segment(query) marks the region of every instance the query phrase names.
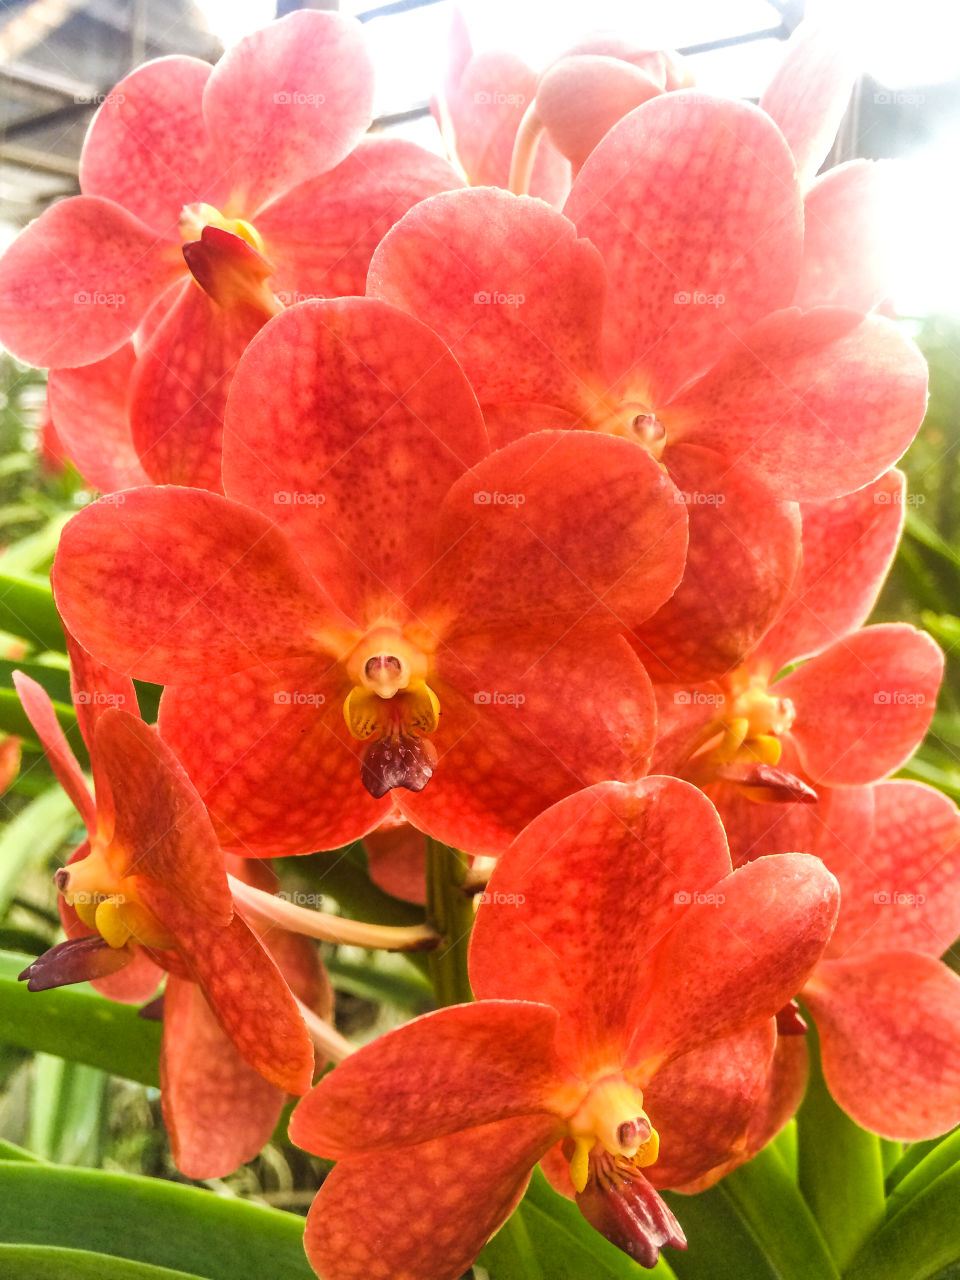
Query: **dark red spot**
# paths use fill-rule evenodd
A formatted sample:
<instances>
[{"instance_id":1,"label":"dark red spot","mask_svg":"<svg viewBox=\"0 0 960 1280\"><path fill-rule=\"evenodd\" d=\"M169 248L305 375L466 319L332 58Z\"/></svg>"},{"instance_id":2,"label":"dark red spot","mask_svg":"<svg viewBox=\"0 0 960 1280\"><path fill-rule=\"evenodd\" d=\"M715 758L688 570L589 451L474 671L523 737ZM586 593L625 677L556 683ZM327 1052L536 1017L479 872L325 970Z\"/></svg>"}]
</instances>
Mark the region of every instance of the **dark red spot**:
<instances>
[{"instance_id":1,"label":"dark red spot","mask_svg":"<svg viewBox=\"0 0 960 1280\"><path fill-rule=\"evenodd\" d=\"M363 785L374 798L381 798L394 788L401 787L416 792L422 791L433 774L437 759L437 752L429 740L398 734L377 740L369 745L364 755L361 771Z\"/></svg>"}]
</instances>

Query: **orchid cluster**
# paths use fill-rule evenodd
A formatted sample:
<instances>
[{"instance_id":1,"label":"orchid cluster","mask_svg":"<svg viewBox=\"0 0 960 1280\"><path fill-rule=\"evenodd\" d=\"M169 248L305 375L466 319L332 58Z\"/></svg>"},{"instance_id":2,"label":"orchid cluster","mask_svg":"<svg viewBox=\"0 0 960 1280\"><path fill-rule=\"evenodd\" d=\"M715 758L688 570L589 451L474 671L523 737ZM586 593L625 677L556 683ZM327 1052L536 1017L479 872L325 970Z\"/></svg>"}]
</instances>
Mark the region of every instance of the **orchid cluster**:
<instances>
[{"instance_id":1,"label":"orchid cluster","mask_svg":"<svg viewBox=\"0 0 960 1280\"><path fill-rule=\"evenodd\" d=\"M370 136L374 77L358 24L328 12L300 11L239 42L214 66L181 56L136 68L100 106L82 150L80 195L52 205L0 259L0 340L20 359L49 368L49 411L64 453L101 497L66 524L53 569L54 596L69 638L74 700L92 768L92 794L41 686L19 675L21 701L88 835L56 877L66 938L25 972L33 990L84 980L163 1019L162 1100L176 1164L188 1177L219 1177L255 1155L293 1094L292 1141L335 1162L307 1218L305 1251L323 1280L457 1280L514 1210L536 1164L596 1229L646 1267L684 1240L682 1205L660 1191L700 1192L757 1154L796 1113L806 1082L810 1018L832 1098L863 1128L897 1142L933 1138L960 1122L960 980L938 958L960 933L960 818L950 799L922 783L891 778L920 744L934 711L944 657L930 637L905 624L865 625L901 536L906 480L895 467L925 413L926 371L920 353L886 312L887 282L872 240L879 189L869 161L820 170L850 94L850 67L817 30L800 27L759 106L699 92L680 57L597 36L537 75L511 57L472 54L461 28L437 113L450 161L390 136ZM431 952L440 1007L356 1049L333 1028L331 989L311 937ZM423 928L354 923L283 900L270 861L365 840L378 876L429 906ZM164 686L156 726L141 719L134 679Z\"/></svg>"}]
</instances>

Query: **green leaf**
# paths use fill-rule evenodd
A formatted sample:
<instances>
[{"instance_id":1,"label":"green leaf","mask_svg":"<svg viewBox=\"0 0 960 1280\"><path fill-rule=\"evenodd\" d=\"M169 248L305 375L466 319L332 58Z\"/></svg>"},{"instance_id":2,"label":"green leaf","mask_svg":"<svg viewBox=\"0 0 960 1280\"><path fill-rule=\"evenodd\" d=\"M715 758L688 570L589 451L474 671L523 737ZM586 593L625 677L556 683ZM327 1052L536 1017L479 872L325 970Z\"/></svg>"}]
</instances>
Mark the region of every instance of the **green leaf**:
<instances>
[{"instance_id":1,"label":"green leaf","mask_svg":"<svg viewBox=\"0 0 960 1280\"><path fill-rule=\"evenodd\" d=\"M105 1111L107 1075L101 1070L45 1054L37 1054L32 1067L32 1088L28 1135L28 1146L40 1157L60 1164L98 1166L101 1161L106 1115Z\"/></svg>"},{"instance_id":2,"label":"green leaf","mask_svg":"<svg viewBox=\"0 0 960 1280\"><path fill-rule=\"evenodd\" d=\"M62 529L73 513L56 515L43 528L22 538L8 546L4 553L3 564L7 573L22 574L37 573L47 566L55 554Z\"/></svg>"},{"instance_id":3,"label":"green leaf","mask_svg":"<svg viewBox=\"0 0 960 1280\"><path fill-rule=\"evenodd\" d=\"M0 731L16 735L32 742L38 741L35 731L25 712L15 691L11 688L0 688ZM53 704L55 713L73 751L81 765L86 765L88 758L87 750L80 733L75 712L72 706L54 700Z\"/></svg>"},{"instance_id":4,"label":"green leaf","mask_svg":"<svg viewBox=\"0 0 960 1280\"><path fill-rule=\"evenodd\" d=\"M30 802L3 830L0 836L0 917L5 916L21 883L24 872L29 865L45 860L61 847L79 823L77 812L69 798L58 785Z\"/></svg>"},{"instance_id":5,"label":"green leaf","mask_svg":"<svg viewBox=\"0 0 960 1280\"><path fill-rule=\"evenodd\" d=\"M45 689L52 699L66 705L71 703L70 672L65 660L61 658L62 665L55 665L49 661L19 660L4 658L0 660L0 685L12 688L12 676L14 671L21 671L35 680Z\"/></svg>"},{"instance_id":6,"label":"green leaf","mask_svg":"<svg viewBox=\"0 0 960 1280\"><path fill-rule=\"evenodd\" d=\"M671 1266L678 1280L780 1280L779 1274L764 1253L754 1233L738 1212L720 1183L706 1192L688 1196L666 1191L664 1198L681 1223L688 1242L687 1252L671 1252Z\"/></svg>"},{"instance_id":7,"label":"green leaf","mask_svg":"<svg viewBox=\"0 0 960 1280\"><path fill-rule=\"evenodd\" d=\"M35 957L2 951L0 955L0 1041L37 1051L46 1052L90 1065L144 1084L157 1085L161 1027L159 1023L138 1017L136 1008L107 1000L85 984L42 992L30 992L16 977Z\"/></svg>"},{"instance_id":8,"label":"green leaf","mask_svg":"<svg viewBox=\"0 0 960 1280\"><path fill-rule=\"evenodd\" d=\"M776 1151L769 1146L728 1176L715 1188L730 1200L782 1280L838 1280L839 1274L816 1222L798 1188Z\"/></svg>"},{"instance_id":9,"label":"green leaf","mask_svg":"<svg viewBox=\"0 0 960 1280\"><path fill-rule=\"evenodd\" d=\"M182 1271L214 1280L315 1280L302 1248L303 1220L294 1215L171 1183L126 1175L19 1162L0 1163L0 1239L10 1243L81 1248Z\"/></svg>"},{"instance_id":10,"label":"green leaf","mask_svg":"<svg viewBox=\"0 0 960 1280\"><path fill-rule=\"evenodd\" d=\"M841 1272L863 1243L883 1221L885 1210L884 1174L880 1138L859 1127L834 1101L823 1078L815 1026L811 1023L807 1037L810 1062L809 1080L802 1105L797 1115L799 1187Z\"/></svg>"},{"instance_id":11,"label":"green leaf","mask_svg":"<svg viewBox=\"0 0 960 1280\"><path fill-rule=\"evenodd\" d=\"M956 1212L960 1198L960 1165L956 1165L935 1179L925 1190L914 1197L879 1231L867 1241L844 1274L844 1280L944 1280L960 1272L960 1215Z\"/></svg>"},{"instance_id":12,"label":"green leaf","mask_svg":"<svg viewBox=\"0 0 960 1280\"><path fill-rule=\"evenodd\" d=\"M11 1142L0 1139L0 1161L24 1160L36 1163L40 1158L32 1152Z\"/></svg>"},{"instance_id":13,"label":"green leaf","mask_svg":"<svg viewBox=\"0 0 960 1280\"><path fill-rule=\"evenodd\" d=\"M0 1245L0 1274L7 1280L198 1280L196 1273L190 1273L70 1248L54 1248L30 1245Z\"/></svg>"},{"instance_id":14,"label":"green leaf","mask_svg":"<svg viewBox=\"0 0 960 1280\"><path fill-rule=\"evenodd\" d=\"M582 1216L574 1203L553 1190L541 1170L537 1167L523 1201L509 1221L485 1247L478 1260L494 1280L593 1280L675 1280L675 1273L662 1257L653 1270L642 1268L595 1231Z\"/></svg>"},{"instance_id":15,"label":"green leaf","mask_svg":"<svg viewBox=\"0 0 960 1280\"><path fill-rule=\"evenodd\" d=\"M942 1136L914 1143L909 1145L887 1178L887 1191L888 1197L910 1171L914 1168L941 1144L954 1134L960 1132L960 1129L955 1129Z\"/></svg>"},{"instance_id":16,"label":"green leaf","mask_svg":"<svg viewBox=\"0 0 960 1280\"><path fill-rule=\"evenodd\" d=\"M887 1201L887 1218L891 1219L904 1208L911 1199L924 1190L941 1175L960 1163L960 1129L955 1129L928 1152L911 1168L905 1171L898 1180Z\"/></svg>"},{"instance_id":17,"label":"green leaf","mask_svg":"<svg viewBox=\"0 0 960 1280\"><path fill-rule=\"evenodd\" d=\"M48 582L40 576L3 573L0 577L0 628L26 640L38 649L50 649L65 652L66 644L64 633Z\"/></svg>"},{"instance_id":18,"label":"green leaf","mask_svg":"<svg viewBox=\"0 0 960 1280\"><path fill-rule=\"evenodd\" d=\"M397 953L373 953L370 962L345 960L338 954L323 957L334 988L369 1000L389 1003L402 1010L418 1015L433 1006L433 990L416 968L406 962L406 958Z\"/></svg>"}]
</instances>

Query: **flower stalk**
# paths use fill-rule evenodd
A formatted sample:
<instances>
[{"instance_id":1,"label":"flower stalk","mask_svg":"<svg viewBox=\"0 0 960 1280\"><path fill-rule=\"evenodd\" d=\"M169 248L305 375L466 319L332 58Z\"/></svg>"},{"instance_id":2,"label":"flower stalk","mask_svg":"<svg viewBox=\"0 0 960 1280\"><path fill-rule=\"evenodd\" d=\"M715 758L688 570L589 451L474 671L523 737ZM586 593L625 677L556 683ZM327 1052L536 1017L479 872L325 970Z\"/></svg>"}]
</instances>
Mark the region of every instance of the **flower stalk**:
<instances>
[{"instance_id":1,"label":"flower stalk","mask_svg":"<svg viewBox=\"0 0 960 1280\"><path fill-rule=\"evenodd\" d=\"M307 909L248 885L232 876L228 876L230 887L235 902L249 915L259 921L276 924L287 930L328 942L394 951L411 951L428 950L437 946L442 939L429 925L387 926L351 920L324 912Z\"/></svg>"}]
</instances>

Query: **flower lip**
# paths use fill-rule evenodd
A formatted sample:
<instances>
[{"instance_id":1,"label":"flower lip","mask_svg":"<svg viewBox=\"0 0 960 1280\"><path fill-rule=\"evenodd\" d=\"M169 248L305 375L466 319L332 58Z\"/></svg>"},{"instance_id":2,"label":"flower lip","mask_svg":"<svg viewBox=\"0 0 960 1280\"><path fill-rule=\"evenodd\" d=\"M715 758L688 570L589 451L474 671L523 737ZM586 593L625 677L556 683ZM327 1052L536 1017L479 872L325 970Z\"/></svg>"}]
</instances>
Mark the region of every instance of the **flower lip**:
<instances>
[{"instance_id":1,"label":"flower lip","mask_svg":"<svg viewBox=\"0 0 960 1280\"><path fill-rule=\"evenodd\" d=\"M182 239L187 243L199 240L205 227L210 226L218 227L237 235L259 252L263 251L264 245L263 239L251 224L240 218L230 219L214 206L201 202L184 205L180 215L179 226Z\"/></svg>"},{"instance_id":2,"label":"flower lip","mask_svg":"<svg viewBox=\"0 0 960 1280\"><path fill-rule=\"evenodd\" d=\"M620 1075L612 1075L595 1082L569 1122L569 1132L575 1143L570 1169L573 1182L578 1191L583 1191L588 1179L590 1155L597 1144L612 1157L622 1157L640 1167L655 1163L659 1149L659 1138L643 1109L643 1093Z\"/></svg>"},{"instance_id":3,"label":"flower lip","mask_svg":"<svg viewBox=\"0 0 960 1280\"><path fill-rule=\"evenodd\" d=\"M82 923L95 930L106 944L115 949L125 948L130 942L164 950L176 947L176 939L143 901L138 893L135 876L118 874L111 865L107 851L94 844L86 857L58 870L54 877L55 885L68 904L73 907Z\"/></svg>"}]
</instances>

